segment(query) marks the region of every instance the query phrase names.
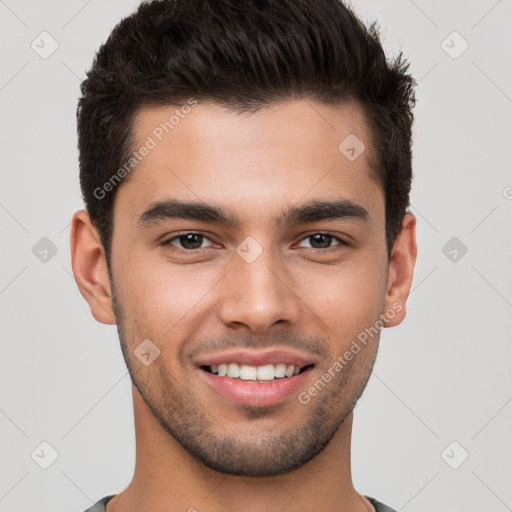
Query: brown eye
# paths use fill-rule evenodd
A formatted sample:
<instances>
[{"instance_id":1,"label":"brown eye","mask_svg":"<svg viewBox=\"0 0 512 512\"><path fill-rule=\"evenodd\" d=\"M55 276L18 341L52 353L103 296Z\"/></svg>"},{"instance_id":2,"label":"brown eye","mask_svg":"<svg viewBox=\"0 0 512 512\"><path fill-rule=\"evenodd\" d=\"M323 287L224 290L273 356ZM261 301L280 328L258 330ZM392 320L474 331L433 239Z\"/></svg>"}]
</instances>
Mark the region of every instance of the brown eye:
<instances>
[{"instance_id":1,"label":"brown eye","mask_svg":"<svg viewBox=\"0 0 512 512\"><path fill-rule=\"evenodd\" d=\"M183 234L177 235L164 242L164 245L169 245L178 246L178 248L190 251L199 249L203 248L203 242L210 239L198 233L185 233Z\"/></svg>"},{"instance_id":2,"label":"brown eye","mask_svg":"<svg viewBox=\"0 0 512 512\"><path fill-rule=\"evenodd\" d=\"M315 249L329 249L333 247L332 243L333 241L338 242L334 245L348 245L341 239L333 235L326 233L315 233L304 238L303 240L310 240L310 244L309 247Z\"/></svg>"}]
</instances>

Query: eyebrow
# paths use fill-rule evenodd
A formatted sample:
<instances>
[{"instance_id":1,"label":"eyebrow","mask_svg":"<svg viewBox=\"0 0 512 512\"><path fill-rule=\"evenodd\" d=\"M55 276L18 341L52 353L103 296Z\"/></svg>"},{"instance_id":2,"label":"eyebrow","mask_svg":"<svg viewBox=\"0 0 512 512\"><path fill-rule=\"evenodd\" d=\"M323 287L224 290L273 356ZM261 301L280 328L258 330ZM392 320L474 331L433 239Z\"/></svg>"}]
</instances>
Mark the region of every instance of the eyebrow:
<instances>
[{"instance_id":1,"label":"eyebrow","mask_svg":"<svg viewBox=\"0 0 512 512\"><path fill-rule=\"evenodd\" d=\"M169 219L183 219L222 224L231 227L239 227L241 223L239 218L231 212L218 205L209 205L201 202L185 201L173 199L152 203L147 210L142 213L138 220L138 225L145 226L157 224ZM272 217L275 223L288 226L304 223L314 223L329 220L338 220L347 219L361 221L368 223L371 219L367 210L355 201L346 199L314 201L298 206L292 206L282 213Z\"/></svg>"}]
</instances>

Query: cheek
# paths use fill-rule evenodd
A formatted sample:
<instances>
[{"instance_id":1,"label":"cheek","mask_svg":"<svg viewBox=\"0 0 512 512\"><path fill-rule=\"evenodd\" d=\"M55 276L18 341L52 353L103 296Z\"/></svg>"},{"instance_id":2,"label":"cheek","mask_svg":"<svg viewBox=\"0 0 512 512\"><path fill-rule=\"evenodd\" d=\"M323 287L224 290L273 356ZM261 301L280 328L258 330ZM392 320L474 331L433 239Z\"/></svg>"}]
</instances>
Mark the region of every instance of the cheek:
<instances>
[{"instance_id":1,"label":"cheek","mask_svg":"<svg viewBox=\"0 0 512 512\"><path fill-rule=\"evenodd\" d=\"M349 265L318 274L314 278L310 276L304 283L303 291L299 295L309 298L307 304L327 325L332 332L326 334L335 335L337 339L348 343L367 327L374 325L383 310L385 302L385 287L386 277L384 268L380 268L374 261L366 264Z\"/></svg>"},{"instance_id":2,"label":"cheek","mask_svg":"<svg viewBox=\"0 0 512 512\"><path fill-rule=\"evenodd\" d=\"M149 258L136 260L131 258L118 267L121 284L118 293L125 315L125 321L136 327L137 334L167 343L170 338L180 338L202 323L199 317L206 315L205 305L210 303L208 296L218 286L222 286L222 277L224 273L217 269L213 272L211 267L188 266L176 267L166 262L151 260Z\"/></svg>"}]
</instances>

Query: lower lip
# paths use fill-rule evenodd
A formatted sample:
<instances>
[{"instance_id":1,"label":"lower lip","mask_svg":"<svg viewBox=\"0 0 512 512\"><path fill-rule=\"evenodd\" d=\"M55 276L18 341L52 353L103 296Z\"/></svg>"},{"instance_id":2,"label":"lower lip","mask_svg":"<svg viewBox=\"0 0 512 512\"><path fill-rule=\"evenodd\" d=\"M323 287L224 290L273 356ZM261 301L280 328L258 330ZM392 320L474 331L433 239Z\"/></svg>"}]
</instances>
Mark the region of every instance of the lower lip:
<instances>
[{"instance_id":1,"label":"lower lip","mask_svg":"<svg viewBox=\"0 0 512 512\"><path fill-rule=\"evenodd\" d=\"M266 381L258 382L218 376L201 368L199 370L201 377L221 395L227 399L237 404L252 407L262 407L274 405L294 395L304 383L313 367L309 367L301 373L292 377L275 379L271 381Z\"/></svg>"}]
</instances>

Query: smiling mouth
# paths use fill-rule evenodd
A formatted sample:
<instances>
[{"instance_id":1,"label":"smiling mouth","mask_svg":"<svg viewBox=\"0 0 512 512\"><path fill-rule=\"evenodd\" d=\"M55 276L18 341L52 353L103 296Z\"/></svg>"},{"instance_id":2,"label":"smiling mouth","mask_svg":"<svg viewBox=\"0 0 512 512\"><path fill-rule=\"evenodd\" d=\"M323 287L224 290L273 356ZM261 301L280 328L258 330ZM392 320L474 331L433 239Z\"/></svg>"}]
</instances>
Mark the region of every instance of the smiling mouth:
<instances>
[{"instance_id":1,"label":"smiling mouth","mask_svg":"<svg viewBox=\"0 0 512 512\"><path fill-rule=\"evenodd\" d=\"M201 366L202 369L214 375L221 377L227 377L247 381L259 382L259 383L275 381L281 379L287 379L293 377L302 373L315 365L311 364L303 366L289 365L284 363L268 364L257 366L234 363L221 364L208 366L208 365Z\"/></svg>"}]
</instances>

